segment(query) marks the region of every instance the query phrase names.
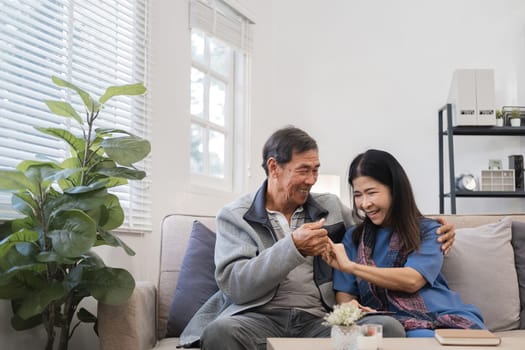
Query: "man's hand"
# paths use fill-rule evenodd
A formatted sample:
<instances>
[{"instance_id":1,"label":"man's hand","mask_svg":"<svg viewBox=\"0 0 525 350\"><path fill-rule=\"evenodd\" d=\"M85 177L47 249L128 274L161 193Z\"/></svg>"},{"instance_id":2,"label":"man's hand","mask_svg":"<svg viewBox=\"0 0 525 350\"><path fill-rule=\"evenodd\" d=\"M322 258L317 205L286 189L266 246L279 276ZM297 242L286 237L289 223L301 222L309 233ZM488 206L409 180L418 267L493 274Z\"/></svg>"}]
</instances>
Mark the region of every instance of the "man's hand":
<instances>
[{"instance_id":1,"label":"man's hand","mask_svg":"<svg viewBox=\"0 0 525 350\"><path fill-rule=\"evenodd\" d=\"M437 230L437 234L439 234L438 241L442 244L441 248L445 255L449 253L452 247L455 237L455 230L453 225L448 223L441 217L436 219L442 226Z\"/></svg>"},{"instance_id":2,"label":"man's hand","mask_svg":"<svg viewBox=\"0 0 525 350\"><path fill-rule=\"evenodd\" d=\"M328 236L327 230L322 228L325 221L324 218L316 222L306 223L292 232L292 238L295 245L299 252L304 256L314 256L321 255L326 252L326 250L330 248L330 244Z\"/></svg>"}]
</instances>

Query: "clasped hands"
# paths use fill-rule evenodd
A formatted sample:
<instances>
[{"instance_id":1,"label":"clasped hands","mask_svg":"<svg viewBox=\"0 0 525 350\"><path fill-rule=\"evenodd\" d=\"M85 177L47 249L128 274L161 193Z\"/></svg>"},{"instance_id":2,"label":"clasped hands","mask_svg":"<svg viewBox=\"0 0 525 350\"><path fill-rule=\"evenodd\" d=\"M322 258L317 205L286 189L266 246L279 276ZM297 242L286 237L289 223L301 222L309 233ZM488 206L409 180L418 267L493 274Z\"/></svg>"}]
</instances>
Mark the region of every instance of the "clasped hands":
<instances>
[{"instance_id":1,"label":"clasped hands","mask_svg":"<svg viewBox=\"0 0 525 350\"><path fill-rule=\"evenodd\" d=\"M297 249L304 256L321 256L332 267L340 269L342 264L354 264L347 257L343 244L335 244L328 236L328 231L322 227L326 219L321 219L321 220L304 224L295 230L292 234L292 238Z\"/></svg>"}]
</instances>

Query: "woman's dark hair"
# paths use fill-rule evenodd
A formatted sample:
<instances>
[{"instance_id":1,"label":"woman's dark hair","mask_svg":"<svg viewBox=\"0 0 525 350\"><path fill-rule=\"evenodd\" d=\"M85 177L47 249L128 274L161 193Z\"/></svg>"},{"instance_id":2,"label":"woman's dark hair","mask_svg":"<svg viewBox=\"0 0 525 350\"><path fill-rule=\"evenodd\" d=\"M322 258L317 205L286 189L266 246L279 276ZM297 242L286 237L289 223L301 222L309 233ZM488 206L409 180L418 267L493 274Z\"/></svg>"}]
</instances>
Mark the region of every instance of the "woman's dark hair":
<instances>
[{"instance_id":1,"label":"woman's dark hair","mask_svg":"<svg viewBox=\"0 0 525 350\"><path fill-rule=\"evenodd\" d=\"M348 181L353 191L353 180L358 177L363 176L368 176L386 186L390 189L392 200L390 210L385 219L390 225L394 231L399 233L402 241L403 248L407 254L418 249L421 243L419 219L422 215L417 206L415 200L410 182L404 170L397 160L390 153L380 150L370 149L363 153L358 155L352 162L349 169ZM353 233L352 239L357 245L364 225L367 221L372 224L369 219L360 215L354 201L353 214L364 220L361 224L357 226Z\"/></svg>"},{"instance_id":2,"label":"woman's dark hair","mask_svg":"<svg viewBox=\"0 0 525 350\"><path fill-rule=\"evenodd\" d=\"M262 166L267 176L269 175L267 164L268 159L273 157L279 165L283 165L291 161L294 152L297 153L301 153L312 150L316 150L318 149L316 141L304 131L293 126L288 126L274 132L265 143L262 154Z\"/></svg>"}]
</instances>

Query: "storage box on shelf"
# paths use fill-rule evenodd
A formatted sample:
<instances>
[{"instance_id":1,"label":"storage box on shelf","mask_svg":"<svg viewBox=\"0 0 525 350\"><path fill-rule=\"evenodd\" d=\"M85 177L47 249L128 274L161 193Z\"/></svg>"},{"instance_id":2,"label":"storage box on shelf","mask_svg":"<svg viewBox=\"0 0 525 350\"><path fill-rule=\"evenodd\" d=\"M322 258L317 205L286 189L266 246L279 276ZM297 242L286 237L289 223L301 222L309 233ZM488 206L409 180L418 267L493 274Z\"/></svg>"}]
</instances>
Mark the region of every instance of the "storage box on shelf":
<instances>
[{"instance_id":1,"label":"storage box on shelf","mask_svg":"<svg viewBox=\"0 0 525 350\"><path fill-rule=\"evenodd\" d=\"M515 181L514 177L515 173L514 170L481 170L481 191L515 191Z\"/></svg>"}]
</instances>

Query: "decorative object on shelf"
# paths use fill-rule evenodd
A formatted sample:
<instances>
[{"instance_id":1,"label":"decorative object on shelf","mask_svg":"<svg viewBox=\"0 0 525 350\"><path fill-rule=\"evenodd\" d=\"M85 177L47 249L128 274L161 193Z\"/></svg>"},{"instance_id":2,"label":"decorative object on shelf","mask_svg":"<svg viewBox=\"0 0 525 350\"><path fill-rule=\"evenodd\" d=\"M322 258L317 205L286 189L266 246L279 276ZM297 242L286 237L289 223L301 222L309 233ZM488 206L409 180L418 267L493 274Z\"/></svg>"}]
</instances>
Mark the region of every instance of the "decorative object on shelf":
<instances>
[{"instance_id":1,"label":"decorative object on shelf","mask_svg":"<svg viewBox=\"0 0 525 350\"><path fill-rule=\"evenodd\" d=\"M523 155L511 155L507 158L509 158L509 169L514 169L515 173L515 189L523 191L524 187L524 166Z\"/></svg>"},{"instance_id":2,"label":"decorative object on shelf","mask_svg":"<svg viewBox=\"0 0 525 350\"><path fill-rule=\"evenodd\" d=\"M503 106L502 108L502 112L505 120L504 125L517 127L521 126L521 119L525 119L525 106Z\"/></svg>"},{"instance_id":3,"label":"decorative object on shelf","mask_svg":"<svg viewBox=\"0 0 525 350\"><path fill-rule=\"evenodd\" d=\"M500 170L503 168L502 165L502 161L499 159L489 159L489 165L488 169L491 170Z\"/></svg>"},{"instance_id":4,"label":"decorative object on shelf","mask_svg":"<svg viewBox=\"0 0 525 350\"><path fill-rule=\"evenodd\" d=\"M360 334L360 326L354 323L364 315L362 311L355 303L349 302L335 306L333 311L325 316L324 321L325 319L324 325L331 326L331 339L336 350L357 350L357 338Z\"/></svg>"},{"instance_id":5,"label":"decorative object on shelf","mask_svg":"<svg viewBox=\"0 0 525 350\"><path fill-rule=\"evenodd\" d=\"M504 125L504 120L502 111L499 109L497 109L496 112L496 126L500 127Z\"/></svg>"},{"instance_id":6,"label":"decorative object on shelf","mask_svg":"<svg viewBox=\"0 0 525 350\"><path fill-rule=\"evenodd\" d=\"M459 191L475 191L477 188L477 181L473 174L462 174L456 178L456 189Z\"/></svg>"},{"instance_id":7,"label":"decorative object on shelf","mask_svg":"<svg viewBox=\"0 0 525 350\"><path fill-rule=\"evenodd\" d=\"M454 126L492 126L496 125L495 107L495 73L494 69L456 69L454 71L448 97L448 103L453 106L454 122Z\"/></svg>"},{"instance_id":8,"label":"decorative object on shelf","mask_svg":"<svg viewBox=\"0 0 525 350\"><path fill-rule=\"evenodd\" d=\"M112 232L123 224L124 213L117 196L108 192L114 187L125 184L130 180L140 180L147 176L145 172L136 168L134 164L146 158L150 151L150 142L123 130L95 128L95 121L104 110L107 101L116 96L124 95L129 96L145 94L146 89L142 83L109 87L97 101L79 87L57 77L52 77L53 82L59 87L68 89L77 93L84 105L85 118L81 117L69 102L50 100L45 101L50 111L57 115L68 119L67 125L76 120L78 135L74 134L72 128L42 127L36 128L47 135L66 142L70 147L70 155L64 160L47 159L22 161L14 170L0 170L0 190L12 192L12 205L22 216L13 220L4 222L0 227L0 298L10 300L13 312L11 323L15 330L25 330L43 324L47 334L47 341L41 348L66 350L74 331L81 322L95 322L97 318L84 308L77 310L81 301L86 297L92 297L107 304L118 304L127 300L134 290L135 282L131 274L125 269L106 266L101 258L92 248L103 245L122 248L129 256L136 253ZM79 321L72 325L75 313Z\"/></svg>"},{"instance_id":9,"label":"decorative object on shelf","mask_svg":"<svg viewBox=\"0 0 525 350\"><path fill-rule=\"evenodd\" d=\"M515 191L514 169L509 170L481 170L481 191Z\"/></svg>"},{"instance_id":10,"label":"decorative object on shelf","mask_svg":"<svg viewBox=\"0 0 525 350\"><path fill-rule=\"evenodd\" d=\"M510 122L511 126L517 127L521 126L521 118L519 109L514 109L511 111L510 118Z\"/></svg>"}]
</instances>

